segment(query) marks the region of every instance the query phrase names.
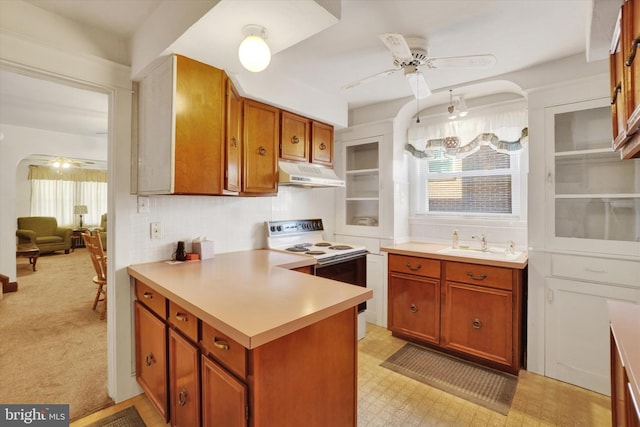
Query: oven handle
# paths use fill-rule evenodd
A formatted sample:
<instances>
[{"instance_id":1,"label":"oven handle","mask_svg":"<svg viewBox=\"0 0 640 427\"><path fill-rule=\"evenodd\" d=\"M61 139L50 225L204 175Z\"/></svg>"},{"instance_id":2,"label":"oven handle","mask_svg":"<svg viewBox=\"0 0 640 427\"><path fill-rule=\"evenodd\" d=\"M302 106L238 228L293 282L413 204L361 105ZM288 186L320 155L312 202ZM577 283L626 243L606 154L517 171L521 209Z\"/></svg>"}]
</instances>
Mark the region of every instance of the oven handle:
<instances>
[{"instance_id":1,"label":"oven handle","mask_svg":"<svg viewBox=\"0 0 640 427\"><path fill-rule=\"evenodd\" d=\"M367 252L363 253L360 253L356 255L350 256L346 256L343 258L341 258L325 262L317 262L315 266L314 266L316 271L317 269L342 263L349 261L356 260L362 258L366 258Z\"/></svg>"}]
</instances>

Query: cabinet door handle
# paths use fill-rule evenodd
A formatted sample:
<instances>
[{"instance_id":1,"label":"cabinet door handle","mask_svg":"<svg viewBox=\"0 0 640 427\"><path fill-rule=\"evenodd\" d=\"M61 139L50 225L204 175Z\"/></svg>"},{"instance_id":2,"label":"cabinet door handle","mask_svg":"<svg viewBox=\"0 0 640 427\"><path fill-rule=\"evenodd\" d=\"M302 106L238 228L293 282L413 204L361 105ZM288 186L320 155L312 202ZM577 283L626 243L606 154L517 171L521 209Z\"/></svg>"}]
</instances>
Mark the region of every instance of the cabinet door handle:
<instances>
[{"instance_id":1,"label":"cabinet door handle","mask_svg":"<svg viewBox=\"0 0 640 427\"><path fill-rule=\"evenodd\" d=\"M615 87L611 96L611 105L612 105L616 104L618 93L620 93L622 88L621 87L621 82L619 82Z\"/></svg>"},{"instance_id":2,"label":"cabinet door handle","mask_svg":"<svg viewBox=\"0 0 640 427\"><path fill-rule=\"evenodd\" d=\"M477 318L472 321L472 327L476 329L480 329L482 326L482 322Z\"/></svg>"},{"instance_id":3,"label":"cabinet door handle","mask_svg":"<svg viewBox=\"0 0 640 427\"><path fill-rule=\"evenodd\" d=\"M258 151L259 155L264 156L266 155L267 151L265 147L264 146L260 146L258 149Z\"/></svg>"},{"instance_id":4,"label":"cabinet door handle","mask_svg":"<svg viewBox=\"0 0 640 427\"><path fill-rule=\"evenodd\" d=\"M153 364L154 360L153 354L151 353L149 353L145 358L145 364L148 368L149 367Z\"/></svg>"},{"instance_id":5,"label":"cabinet door handle","mask_svg":"<svg viewBox=\"0 0 640 427\"><path fill-rule=\"evenodd\" d=\"M407 263L406 266L409 269L413 271L416 271L422 268L421 264L418 264L418 265L414 267L410 264L412 263Z\"/></svg>"},{"instance_id":6,"label":"cabinet door handle","mask_svg":"<svg viewBox=\"0 0 640 427\"><path fill-rule=\"evenodd\" d=\"M327 147L325 143L323 141L319 146L320 150L325 150Z\"/></svg>"},{"instance_id":7,"label":"cabinet door handle","mask_svg":"<svg viewBox=\"0 0 640 427\"><path fill-rule=\"evenodd\" d=\"M149 292L144 292L143 297L146 299L153 299L153 294Z\"/></svg>"},{"instance_id":8,"label":"cabinet door handle","mask_svg":"<svg viewBox=\"0 0 640 427\"><path fill-rule=\"evenodd\" d=\"M231 144L234 148L238 146L238 142L236 137L232 137L231 140Z\"/></svg>"},{"instance_id":9,"label":"cabinet door handle","mask_svg":"<svg viewBox=\"0 0 640 427\"><path fill-rule=\"evenodd\" d=\"M467 273L467 277L468 275L471 279L480 281L486 279L488 275L484 274L480 274L479 276L474 276L474 273L470 271L468 272Z\"/></svg>"},{"instance_id":10,"label":"cabinet door handle","mask_svg":"<svg viewBox=\"0 0 640 427\"><path fill-rule=\"evenodd\" d=\"M412 313L416 313L418 311L418 307L414 304L411 304L409 308L410 312Z\"/></svg>"},{"instance_id":11,"label":"cabinet door handle","mask_svg":"<svg viewBox=\"0 0 640 427\"><path fill-rule=\"evenodd\" d=\"M640 38L635 38L632 42L629 54L625 62L626 67L631 67L635 58L636 53L638 45L640 44Z\"/></svg>"},{"instance_id":12,"label":"cabinet door handle","mask_svg":"<svg viewBox=\"0 0 640 427\"><path fill-rule=\"evenodd\" d=\"M179 406L185 406L187 402L187 390L183 388L178 395L178 402Z\"/></svg>"},{"instance_id":13,"label":"cabinet door handle","mask_svg":"<svg viewBox=\"0 0 640 427\"><path fill-rule=\"evenodd\" d=\"M177 320L184 322L186 322L188 321L188 317L186 314L178 312L175 316Z\"/></svg>"},{"instance_id":14,"label":"cabinet door handle","mask_svg":"<svg viewBox=\"0 0 640 427\"><path fill-rule=\"evenodd\" d=\"M218 348L225 351L230 349L230 346L225 341L219 340L215 337L213 337L213 344Z\"/></svg>"},{"instance_id":15,"label":"cabinet door handle","mask_svg":"<svg viewBox=\"0 0 640 427\"><path fill-rule=\"evenodd\" d=\"M298 136L294 135L291 139L292 144L297 144L301 141L300 140Z\"/></svg>"}]
</instances>

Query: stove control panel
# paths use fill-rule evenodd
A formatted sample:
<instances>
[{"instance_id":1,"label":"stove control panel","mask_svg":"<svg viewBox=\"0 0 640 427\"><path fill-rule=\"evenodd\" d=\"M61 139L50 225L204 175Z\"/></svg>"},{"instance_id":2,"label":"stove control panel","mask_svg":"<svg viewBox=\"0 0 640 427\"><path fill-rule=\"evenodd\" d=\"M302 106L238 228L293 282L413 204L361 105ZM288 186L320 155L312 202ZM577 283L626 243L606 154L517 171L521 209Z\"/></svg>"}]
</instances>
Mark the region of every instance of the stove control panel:
<instances>
[{"instance_id":1,"label":"stove control panel","mask_svg":"<svg viewBox=\"0 0 640 427\"><path fill-rule=\"evenodd\" d=\"M269 236L279 236L309 232L319 231L323 231L322 219L306 219L304 220L296 220L274 221L267 221L266 225Z\"/></svg>"}]
</instances>

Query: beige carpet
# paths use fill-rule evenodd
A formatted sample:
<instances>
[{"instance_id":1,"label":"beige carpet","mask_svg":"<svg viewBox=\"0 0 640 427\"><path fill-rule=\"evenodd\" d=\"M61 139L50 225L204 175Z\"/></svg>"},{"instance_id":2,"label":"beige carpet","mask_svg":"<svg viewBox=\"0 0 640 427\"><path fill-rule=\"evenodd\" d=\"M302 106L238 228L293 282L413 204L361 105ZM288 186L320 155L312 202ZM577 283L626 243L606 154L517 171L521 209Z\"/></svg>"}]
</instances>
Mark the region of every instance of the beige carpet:
<instances>
[{"instance_id":1,"label":"beige carpet","mask_svg":"<svg viewBox=\"0 0 640 427\"><path fill-rule=\"evenodd\" d=\"M434 351L413 344L408 343L382 363L381 366L467 400L498 412L507 416L517 386L517 377L477 365Z\"/></svg>"},{"instance_id":2,"label":"beige carpet","mask_svg":"<svg viewBox=\"0 0 640 427\"><path fill-rule=\"evenodd\" d=\"M43 255L37 260L37 271L33 272L27 258L17 258L17 272L18 292L4 294L4 299L0 300L0 403L30 404L62 403L70 405L70 419L74 420L114 403L107 395L107 369L106 320L100 320L99 310L93 311L91 307L97 289L90 279L95 275L87 250L82 247L69 255L62 252Z\"/></svg>"}]
</instances>

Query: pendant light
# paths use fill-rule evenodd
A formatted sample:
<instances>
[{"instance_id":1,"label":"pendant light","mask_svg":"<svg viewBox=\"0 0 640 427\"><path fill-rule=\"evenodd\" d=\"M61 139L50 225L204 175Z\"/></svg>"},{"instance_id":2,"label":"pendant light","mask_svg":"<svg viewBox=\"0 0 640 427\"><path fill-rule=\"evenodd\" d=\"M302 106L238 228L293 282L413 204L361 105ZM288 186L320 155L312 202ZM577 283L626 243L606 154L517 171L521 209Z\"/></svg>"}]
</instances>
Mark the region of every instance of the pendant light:
<instances>
[{"instance_id":1,"label":"pendant light","mask_svg":"<svg viewBox=\"0 0 640 427\"><path fill-rule=\"evenodd\" d=\"M449 90L450 94L450 103L447 109L449 114L448 119L453 120L459 117L465 117L468 113L467 107L463 97L461 96L454 98L451 90Z\"/></svg>"},{"instance_id":2,"label":"pendant light","mask_svg":"<svg viewBox=\"0 0 640 427\"><path fill-rule=\"evenodd\" d=\"M268 38L268 32L264 27L252 24L244 26L242 30L245 37L239 47L238 54L240 62L248 71L255 72L261 72L269 65L271 57L270 49L265 40Z\"/></svg>"}]
</instances>

